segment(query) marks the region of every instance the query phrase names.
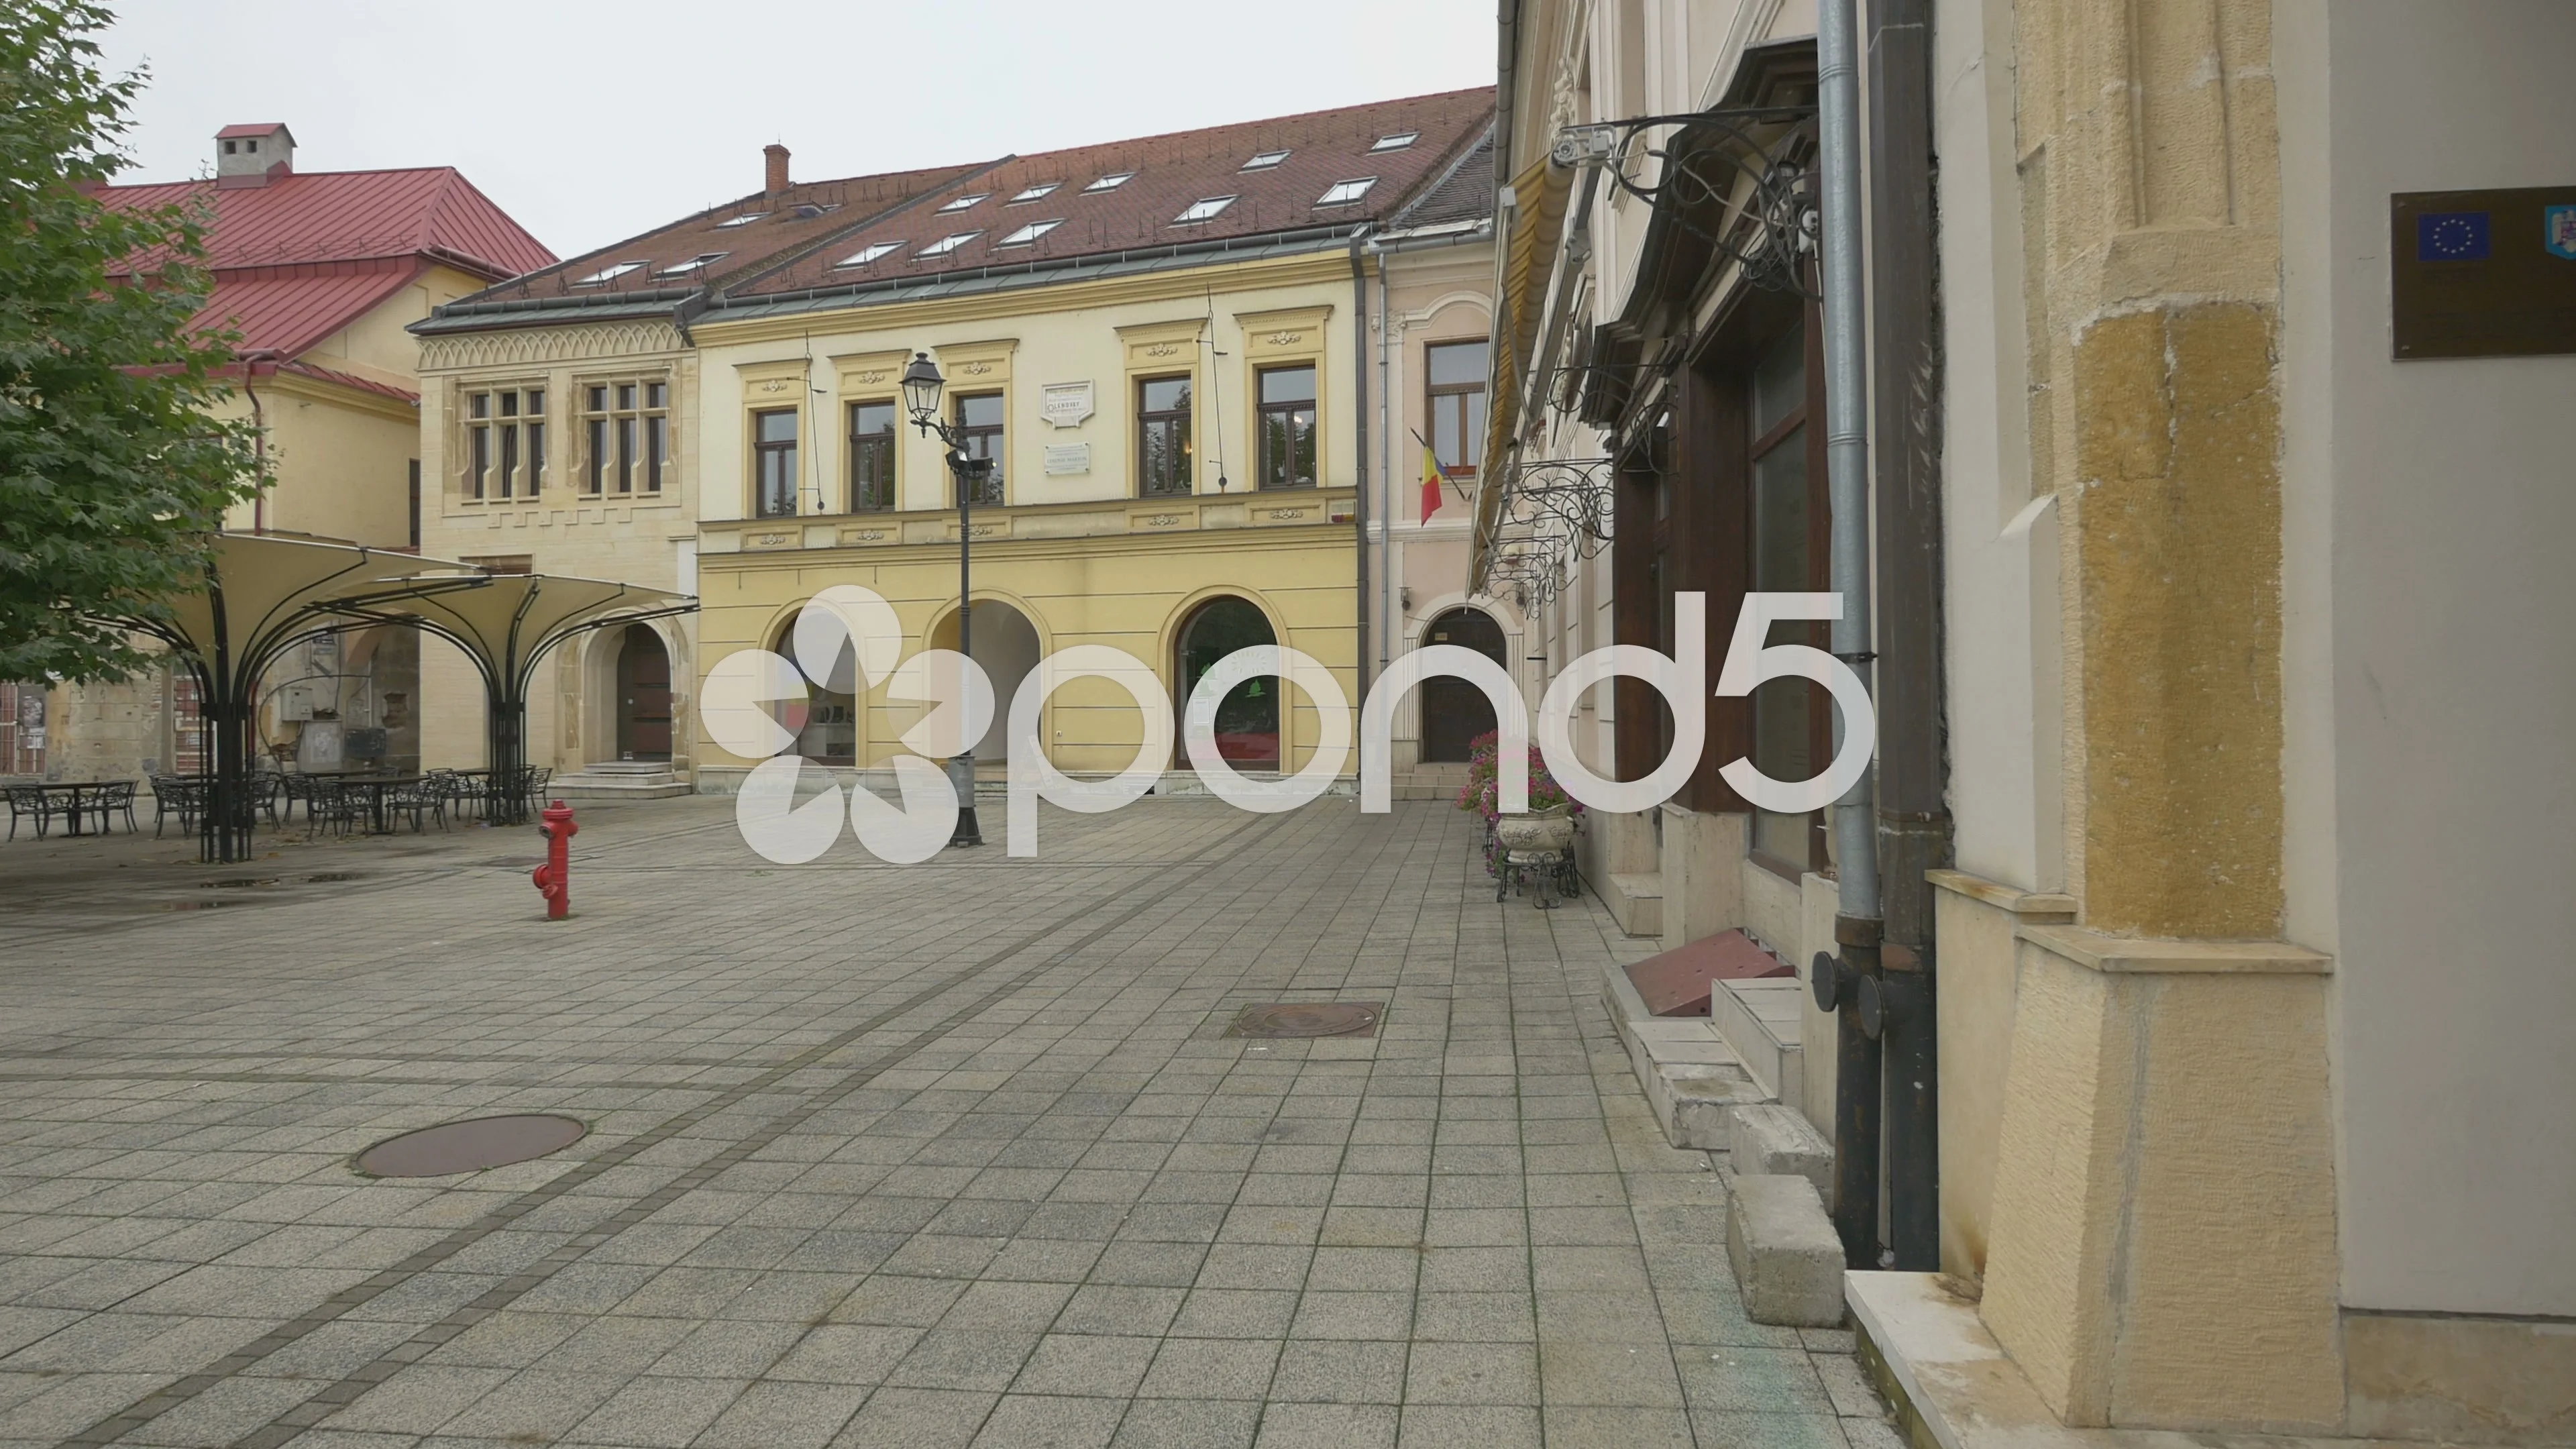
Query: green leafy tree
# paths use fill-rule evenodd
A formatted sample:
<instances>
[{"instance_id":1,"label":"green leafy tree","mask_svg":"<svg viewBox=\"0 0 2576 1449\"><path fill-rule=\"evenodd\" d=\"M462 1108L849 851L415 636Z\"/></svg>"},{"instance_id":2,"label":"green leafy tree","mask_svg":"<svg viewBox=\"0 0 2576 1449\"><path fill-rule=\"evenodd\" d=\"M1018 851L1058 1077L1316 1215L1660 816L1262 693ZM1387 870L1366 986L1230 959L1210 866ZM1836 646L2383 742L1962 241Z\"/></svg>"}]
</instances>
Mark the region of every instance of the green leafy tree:
<instances>
[{"instance_id":1,"label":"green leafy tree","mask_svg":"<svg viewBox=\"0 0 2576 1449\"><path fill-rule=\"evenodd\" d=\"M216 418L232 338L191 325L212 284L203 264L208 213L202 208L117 209L90 193L129 164L119 148L142 76L107 77L95 39L111 16L91 0L0 0L0 680L121 678L153 665L156 655L108 618L162 615L170 598L202 587L210 537L227 507L252 495L258 483L258 456L248 423Z\"/></svg>"}]
</instances>

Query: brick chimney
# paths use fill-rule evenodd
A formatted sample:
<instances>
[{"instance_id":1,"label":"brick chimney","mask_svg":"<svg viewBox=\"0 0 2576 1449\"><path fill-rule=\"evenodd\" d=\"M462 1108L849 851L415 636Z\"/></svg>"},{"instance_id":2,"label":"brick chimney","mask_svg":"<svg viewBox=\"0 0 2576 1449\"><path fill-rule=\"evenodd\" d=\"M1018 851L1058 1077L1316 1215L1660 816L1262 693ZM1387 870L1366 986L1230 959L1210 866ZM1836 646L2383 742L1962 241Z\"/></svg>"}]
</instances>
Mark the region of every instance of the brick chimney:
<instances>
[{"instance_id":1,"label":"brick chimney","mask_svg":"<svg viewBox=\"0 0 2576 1449\"><path fill-rule=\"evenodd\" d=\"M219 189L262 188L276 178L292 174L295 143L290 130L281 123L233 124L217 132L217 184Z\"/></svg>"},{"instance_id":2,"label":"brick chimney","mask_svg":"<svg viewBox=\"0 0 2576 1449\"><path fill-rule=\"evenodd\" d=\"M786 191L790 186L789 167L790 150L781 144L773 143L764 148L765 166L765 193L774 197Z\"/></svg>"}]
</instances>

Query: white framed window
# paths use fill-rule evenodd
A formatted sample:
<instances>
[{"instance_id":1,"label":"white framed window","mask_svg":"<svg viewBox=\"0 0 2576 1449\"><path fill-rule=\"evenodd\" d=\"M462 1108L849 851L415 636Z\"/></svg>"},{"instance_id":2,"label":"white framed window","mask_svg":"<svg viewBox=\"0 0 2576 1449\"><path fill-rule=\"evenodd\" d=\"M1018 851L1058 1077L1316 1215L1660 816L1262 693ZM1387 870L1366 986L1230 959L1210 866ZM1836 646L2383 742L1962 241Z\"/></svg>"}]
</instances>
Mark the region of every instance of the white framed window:
<instances>
[{"instance_id":1,"label":"white framed window","mask_svg":"<svg viewBox=\"0 0 2576 1449\"><path fill-rule=\"evenodd\" d=\"M1369 148L1372 154L1407 149L1418 140L1419 131L1406 131L1382 136Z\"/></svg>"},{"instance_id":2,"label":"white framed window","mask_svg":"<svg viewBox=\"0 0 2576 1449\"><path fill-rule=\"evenodd\" d=\"M1008 205L1021 205L1041 199L1059 189L1060 183L1054 182L1045 182L1031 185L1021 190L1009 199Z\"/></svg>"},{"instance_id":3,"label":"white framed window","mask_svg":"<svg viewBox=\"0 0 2576 1449\"><path fill-rule=\"evenodd\" d=\"M672 458L668 381L660 378L632 378L586 383L581 390L584 455L580 472L581 493L592 498L661 493Z\"/></svg>"},{"instance_id":4,"label":"white framed window","mask_svg":"<svg viewBox=\"0 0 2576 1449\"><path fill-rule=\"evenodd\" d=\"M1362 200L1379 179L1373 176L1338 181L1319 197L1315 204L1319 206L1331 206L1352 204Z\"/></svg>"},{"instance_id":5,"label":"white framed window","mask_svg":"<svg viewBox=\"0 0 2576 1449\"><path fill-rule=\"evenodd\" d=\"M900 249L901 242L878 242L870 244L833 265L837 268L864 266Z\"/></svg>"},{"instance_id":6,"label":"white framed window","mask_svg":"<svg viewBox=\"0 0 2576 1449\"><path fill-rule=\"evenodd\" d=\"M1087 194L1114 190L1131 180L1136 173L1132 170L1105 174L1086 185L1083 191Z\"/></svg>"},{"instance_id":7,"label":"white framed window","mask_svg":"<svg viewBox=\"0 0 2576 1449\"><path fill-rule=\"evenodd\" d=\"M1242 172L1274 168L1283 163L1292 153L1287 148L1256 153L1239 168Z\"/></svg>"},{"instance_id":8,"label":"white framed window","mask_svg":"<svg viewBox=\"0 0 2576 1449\"><path fill-rule=\"evenodd\" d=\"M1234 194L1201 199L1193 203L1174 219L1173 225L1191 224L1211 220L1224 212L1237 198Z\"/></svg>"},{"instance_id":9,"label":"white framed window","mask_svg":"<svg viewBox=\"0 0 2576 1449\"><path fill-rule=\"evenodd\" d=\"M1014 247L1028 245L1062 225L1062 219L1051 219L1030 223L1017 229L993 244L997 248Z\"/></svg>"},{"instance_id":10,"label":"white framed window","mask_svg":"<svg viewBox=\"0 0 2576 1449\"><path fill-rule=\"evenodd\" d=\"M543 487L546 455L546 393L542 387L478 389L465 394L466 458L465 497L475 500L535 499Z\"/></svg>"},{"instance_id":11,"label":"white framed window","mask_svg":"<svg viewBox=\"0 0 2576 1449\"><path fill-rule=\"evenodd\" d=\"M953 213L969 209L987 199L990 193L975 193L958 197L944 204L937 209L939 213Z\"/></svg>"},{"instance_id":12,"label":"white framed window","mask_svg":"<svg viewBox=\"0 0 2576 1449\"><path fill-rule=\"evenodd\" d=\"M951 234L937 241L921 247L915 255L919 257L935 257L949 254L981 234L979 230Z\"/></svg>"},{"instance_id":13,"label":"white framed window","mask_svg":"<svg viewBox=\"0 0 2576 1449\"><path fill-rule=\"evenodd\" d=\"M626 261L613 264L576 280L572 285L581 286L593 286L602 285L646 266L645 261Z\"/></svg>"},{"instance_id":14,"label":"white framed window","mask_svg":"<svg viewBox=\"0 0 2576 1449\"><path fill-rule=\"evenodd\" d=\"M659 275L666 277L684 275L698 271L730 253L723 251L698 254L692 258L662 269Z\"/></svg>"},{"instance_id":15,"label":"white framed window","mask_svg":"<svg viewBox=\"0 0 2576 1449\"><path fill-rule=\"evenodd\" d=\"M717 224L717 229L732 229L748 225L761 219L770 213L764 211L755 211L729 218Z\"/></svg>"}]
</instances>

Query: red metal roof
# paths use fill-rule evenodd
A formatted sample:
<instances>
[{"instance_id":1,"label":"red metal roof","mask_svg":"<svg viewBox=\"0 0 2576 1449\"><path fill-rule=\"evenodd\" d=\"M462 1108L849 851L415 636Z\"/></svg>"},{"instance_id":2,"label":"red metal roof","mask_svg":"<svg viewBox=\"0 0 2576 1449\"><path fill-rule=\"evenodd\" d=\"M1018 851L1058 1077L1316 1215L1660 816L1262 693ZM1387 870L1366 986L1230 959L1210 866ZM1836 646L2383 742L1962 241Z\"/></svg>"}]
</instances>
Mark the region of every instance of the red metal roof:
<instances>
[{"instance_id":1,"label":"red metal roof","mask_svg":"<svg viewBox=\"0 0 2576 1449\"><path fill-rule=\"evenodd\" d=\"M212 206L207 258L216 287L197 321L237 330L240 351L291 358L362 317L437 262L493 280L552 265L554 255L453 169L439 168L281 175L261 186L220 188L211 180L106 187L95 193L104 205L135 209L181 204ZM149 251L126 260L125 275L149 272L165 258ZM236 126L222 134L265 134L276 127Z\"/></svg>"},{"instance_id":2,"label":"red metal roof","mask_svg":"<svg viewBox=\"0 0 2576 1449\"><path fill-rule=\"evenodd\" d=\"M498 280L553 264L554 255L451 167L397 170L287 174L263 186L222 189L210 180L106 187L96 193L103 204L141 208L187 202L211 202L214 214L208 262L217 269L402 257L428 257ZM135 258L135 269L147 269L157 257Z\"/></svg>"},{"instance_id":3,"label":"red metal roof","mask_svg":"<svg viewBox=\"0 0 2576 1449\"><path fill-rule=\"evenodd\" d=\"M418 392L302 361L288 361L278 365L278 372L309 377L392 398L417 405L419 398Z\"/></svg>"},{"instance_id":4,"label":"red metal roof","mask_svg":"<svg viewBox=\"0 0 2576 1449\"><path fill-rule=\"evenodd\" d=\"M283 123L249 123L229 125L216 132L216 140L261 137L286 129Z\"/></svg>"}]
</instances>

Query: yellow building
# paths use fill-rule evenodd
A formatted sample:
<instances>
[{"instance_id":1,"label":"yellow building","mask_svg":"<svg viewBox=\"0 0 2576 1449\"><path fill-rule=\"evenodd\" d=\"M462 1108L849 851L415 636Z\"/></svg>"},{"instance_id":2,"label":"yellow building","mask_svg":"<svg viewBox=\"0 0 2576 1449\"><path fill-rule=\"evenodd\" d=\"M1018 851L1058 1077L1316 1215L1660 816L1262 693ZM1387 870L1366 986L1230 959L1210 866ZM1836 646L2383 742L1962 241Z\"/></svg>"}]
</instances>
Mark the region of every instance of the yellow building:
<instances>
[{"instance_id":1,"label":"yellow building","mask_svg":"<svg viewBox=\"0 0 2576 1449\"><path fill-rule=\"evenodd\" d=\"M778 648L803 603L833 583L863 584L893 601L914 649L955 643L960 527L943 452L904 418L897 380L913 353L931 354L949 379L944 410L994 472L973 513L974 645L1003 706L1042 652L1105 643L1152 665L1177 701L1216 656L1272 640L1322 661L1356 705L1363 679L1363 530L1373 497L1376 284L1372 237L1481 235L1490 185L1443 186L1480 165L1492 97L1480 89L926 172L795 185L776 147L760 192L449 307L421 326L431 380L423 453L436 484L431 550L507 567L608 576L699 594L702 612L567 650L530 718L531 760L584 772L574 789L731 789L751 765L696 737L692 681L737 649ZM1048 704L1040 728L1059 768L1078 773L1125 768L1139 741L1137 715L1115 688L1076 681ZM1276 681L1251 681L1228 696L1216 722L1223 752L1249 772L1302 761L1316 736L1311 702L1280 711ZM885 765L900 727L876 705L816 691L796 751L816 764L855 772ZM433 757L462 761L481 747L477 692L455 673L433 720ZM529 393L545 396L544 473L530 497ZM1452 310L1441 323L1481 339L1484 319ZM999 767L999 725L976 752Z\"/></svg>"},{"instance_id":2,"label":"yellow building","mask_svg":"<svg viewBox=\"0 0 2576 1449\"><path fill-rule=\"evenodd\" d=\"M224 519L227 530L299 533L401 550L422 543L418 346L404 329L445 303L555 258L452 167L319 173L295 171L293 134L283 124L230 125L217 134L212 179L101 187L103 204L137 209L187 204L211 208L207 261L215 287L197 322L236 333L238 355L219 414L254 421L269 484ZM168 674L96 686L6 686L0 714L14 726L0 746L0 769L83 779L193 770L198 756L192 680ZM339 764L345 746L398 765L416 756L417 686L409 631L373 631L301 652L264 703L263 744L310 765Z\"/></svg>"}]
</instances>

